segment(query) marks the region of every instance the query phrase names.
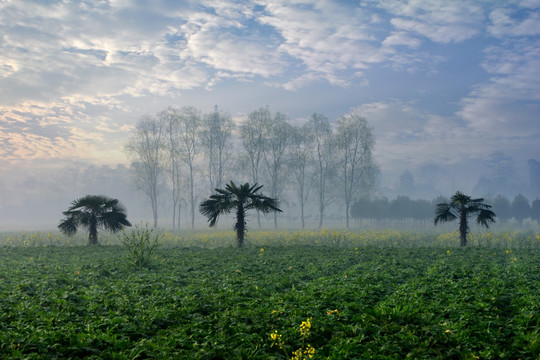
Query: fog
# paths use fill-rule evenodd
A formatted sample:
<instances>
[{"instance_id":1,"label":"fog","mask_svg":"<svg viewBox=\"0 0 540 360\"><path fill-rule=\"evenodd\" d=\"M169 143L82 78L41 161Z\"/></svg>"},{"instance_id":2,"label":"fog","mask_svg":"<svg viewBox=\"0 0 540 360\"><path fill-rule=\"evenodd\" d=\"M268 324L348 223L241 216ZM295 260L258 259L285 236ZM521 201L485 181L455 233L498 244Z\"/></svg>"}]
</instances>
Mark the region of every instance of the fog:
<instances>
[{"instance_id":1,"label":"fog","mask_svg":"<svg viewBox=\"0 0 540 360\"><path fill-rule=\"evenodd\" d=\"M500 220L504 222L515 217L507 207L520 195L525 198L530 211L534 201L540 197L540 162L534 159L514 159L501 152L494 152L483 161L473 160L452 164L441 164L431 161L426 161L417 166L404 169L386 168L378 165L377 156L373 158L376 169L370 176L370 181L359 180L350 203L351 217L350 228L367 226L370 219L400 220L408 216L393 213L373 215L353 213L362 201L382 201L389 210L396 202L424 200L421 215L408 217L428 220L432 218L436 199L448 198L458 190L475 197L484 197L487 203L495 203L505 208L494 207L495 214L501 211ZM37 168L20 167L20 171L13 171L4 175L0 181L0 231L36 230L53 230L73 200L88 195L104 195L118 199L126 206L129 220L133 223L153 223L154 217L151 202L140 183L140 175L129 161L138 161L125 150L126 162L115 164L93 164L86 162L43 164ZM215 150L203 145L209 117L216 116L213 127L223 125L220 121L230 121L230 116L217 110L213 113L197 115L198 129L195 135L196 152L193 157L193 224L192 228L190 173L186 161L178 164L176 208L173 214L174 198L166 151L162 157L161 172L157 179L157 223L160 227L183 230L207 230L206 219L198 212L198 203L212 194L216 185L222 187L231 180L237 183L254 182L247 148L242 145L241 122L229 129L230 133L223 150L223 168L217 180L216 169ZM275 218L271 215L262 218L261 227L267 229L302 229L301 206L295 169L291 167L293 147L292 139L284 144L282 164L279 173L270 173L271 134L266 133L267 141L261 151L261 159L258 183L264 186L261 193L279 198L283 212ZM331 154L331 170L326 177L326 186L322 227L341 228L346 227L345 206L338 177L339 157L335 148ZM315 164L311 162L307 165L304 195L304 228L318 228L321 222L320 199L317 185ZM302 143L310 158L315 155L314 143ZM336 121L328 121L331 129L327 136L336 138ZM283 124L300 129L302 125L283 118ZM256 215L251 214L249 228L257 228ZM281 114L262 108L252 113L267 111L271 118ZM227 219L219 224L220 229L231 227ZM132 130L129 139L133 140L138 130ZM175 148L182 154L182 145L178 143ZM537 215L531 211L529 217L534 220ZM272 190L272 175L276 181ZM374 149L377 154L377 144L375 138ZM209 137L206 132L207 146Z\"/></svg>"}]
</instances>

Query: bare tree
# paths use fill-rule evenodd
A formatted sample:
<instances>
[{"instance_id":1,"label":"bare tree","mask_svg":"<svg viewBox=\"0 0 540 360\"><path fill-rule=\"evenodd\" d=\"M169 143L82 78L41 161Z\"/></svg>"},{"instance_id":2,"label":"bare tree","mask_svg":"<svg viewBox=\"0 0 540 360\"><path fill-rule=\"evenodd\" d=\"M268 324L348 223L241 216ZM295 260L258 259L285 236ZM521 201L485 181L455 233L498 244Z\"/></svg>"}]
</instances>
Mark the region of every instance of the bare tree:
<instances>
[{"instance_id":1,"label":"bare tree","mask_svg":"<svg viewBox=\"0 0 540 360\"><path fill-rule=\"evenodd\" d=\"M318 228L321 230L324 218L324 212L327 206L331 203L332 199L328 195L328 182L333 164L333 158L332 158L334 143L332 139L333 136L329 121L324 115L320 114L314 113L308 122L309 130L313 139L315 158L315 171L317 179L316 186L318 194L319 222Z\"/></svg>"},{"instance_id":2,"label":"bare tree","mask_svg":"<svg viewBox=\"0 0 540 360\"><path fill-rule=\"evenodd\" d=\"M292 127L283 113L277 112L272 116L271 120L266 125L265 137L264 158L265 167L269 178L271 197L275 198L279 198L283 189L283 174L287 160L288 162L287 153L291 139ZM274 212L274 227L277 228L277 212Z\"/></svg>"},{"instance_id":3,"label":"bare tree","mask_svg":"<svg viewBox=\"0 0 540 360\"><path fill-rule=\"evenodd\" d=\"M337 160L338 169L336 172L336 176L341 184L342 191L341 197L345 205L346 221L346 227L349 228L349 214L351 202L361 190L368 191L372 188L375 182L376 168L372 154L375 142L371 129L368 125L366 119L356 112L342 116L337 120L337 124L335 140L335 147L339 157Z\"/></svg>"},{"instance_id":4,"label":"bare tree","mask_svg":"<svg viewBox=\"0 0 540 360\"><path fill-rule=\"evenodd\" d=\"M173 212L172 217L172 222L173 230L177 225L180 229L180 220L182 196L181 186L182 180L182 161L180 157L180 139L178 135L179 131L178 128L179 124L178 113L176 109L169 107L168 109L159 113L159 117L164 125L166 134L165 138L167 154L168 154L167 159L168 176L171 186L172 208Z\"/></svg>"},{"instance_id":5,"label":"bare tree","mask_svg":"<svg viewBox=\"0 0 540 360\"><path fill-rule=\"evenodd\" d=\"M227 171L227 166L231 159L232 137L234 126L230 115L218 110L216 105L214 112L205 115L203 121L203 128L201 132L201 144L204 148L208 164L208 177L211 192L217 188L221 188Z\"/></svg>"},{"instance_id":6,"label":"bare tree","mask_svg":"<svg viewBox=\"0 0 540 360\"><path fill-rule=\"evenodd\" d=\"M313 183L313 173L309 171L313 164L314 159L313 154L312 138L307 125L297 127L293 127L291 132L290 153L290 160L288 164L289 171L293 174L297 196L299 201L302 229L305 229L305 216L304 211Z\"/></svg>"},{"instance_id":7,"label":"bare tree","mask_svg":"<svg viewBox=\"0 0 540 360\"><path fill-rule=\"evenodd\" d=\"M251 112L248 116L248 118L240 127L240 138L242 146L249 161L250 168L249 171L251 175L251 182L255 184L259 182L259 177L263 159L265 146L265 127L271 120L271 115L268 107ZM261 227L259 211L257 213L258 226Z\"/></svg>"},{"instance_id":8,"label":"bare tree","mask_svg":"<svg viewBox=\"0 0 540 360\"><path fill-rule=\"evenodd\" d=\"M201 116L198 110L192 107L184 107L181 109L171 109L175 114L174 118L177 120L177 128L179 140L178 149L181 161L187 166L188 174L189 198L191 217L191 224L192 230L194 230L195 224L195 195L194 191L195 183L194 175L195 169L195 160L199 152L199 148L200 142L198 138L201 124Z\"/></svg>"},{"instance_id":9,"label":"bare tree","mask_svg":"<svg viewBox=\"0 0 540 360\"><path fill-rule=\"evenodd\" d=\"M134 175L134 181L137 189L143 191L147 196L150 201L152 209L154 221L154 226L157 226L158 220L158 205L159 183L163 170L162 164L164 147L163 137L164 129L163 122L150 116L143 116L139 121L126 146L126 150L132 161L131 165Z\"/></svg>"}]
</instances>

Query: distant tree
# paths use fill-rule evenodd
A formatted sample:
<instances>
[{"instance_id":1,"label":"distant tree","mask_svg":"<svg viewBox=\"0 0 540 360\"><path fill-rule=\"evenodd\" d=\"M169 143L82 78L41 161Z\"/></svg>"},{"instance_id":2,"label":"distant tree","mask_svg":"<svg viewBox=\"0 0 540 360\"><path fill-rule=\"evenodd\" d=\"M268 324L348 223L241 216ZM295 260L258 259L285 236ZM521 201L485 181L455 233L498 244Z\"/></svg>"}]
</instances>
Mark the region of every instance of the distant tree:
<instances>
[{"instance_id":1,"label":"distant tree","mask_svg":"<svg viewBox=\"0 0 540 360\"><path fill-rule=\"evenodd\" d=\"M418 199L414 201L413 202L413 208L411 212L411 217L415 219L423 220L431 218L432 214L432 209L431 202L430 202L426 200Z\"/></svg>"},{"instance_id":2,"label":"distant tree","mask_svg":"<svg viewBox=\"0 0 540 360\"><path fill-rule=\"evenodd\" d=\"M509 199L502 195L497 195L493 200L493 210L497 212L497 217L502 220L507 220L511 218L512 217L511 206Z\"/></svg>"},{"instance_id":3,"label":"distant tree","mask_svg":"<svg viewBox=\"0 0 540 360\"><path fill-rule=\"evenodd\" d=\"M220 188L222 185L229 166L228 165L231 161L231 154L232 148L234 124L229 114L218 110L216 105L214 112L204 115L201 134L201 141L208 163L208 178L210 189Z\"/></svg>"},{"instance_id":4,"label":"distant tree","mask_svg":"<svg viewBox=\"0 0 540 360\"><path fill-rule=\"evenodd\" d=\"M414 176L409 170L405 170L400 176L399 178L399 182L397 188L397 190L400 195L404 195L411 196L413 195L416 189L415 185Z\"/></svg>"},{"instance_id":5,"label":"distant tree","mask_svg":"<svg viewBox=\"0 0 540 360\"><path fill-rule=\"evenodd\" d=\"M536 194L536 195L540 194L540 161L533 159L529 159L528 161L529 173L529 186L531 193Z\"/></svg>"},{"instance_id":6,"label":"distant tree","mask_svg":"<svg viewBox=\"0 0 540 360\"><path fill-rule=\"evenodd\" d=\"M161 112L158 115L164 126L166 135L165 137L166 149L164 150L168 155L165 162L167 167L167 172L170 183L171 189L172 211L173 209L172 220L173 230L177 225L180 229L180 217L182 197L181 185L182 181L182 163L179 151L180 146L179 144L180 140L178 134L178 122L176 109L169 107L168 109Z\"/></svg>"},{"instance_id":7,"label":"distant tree","mask_svg":"<svg viewBox=\"0 0 540 360\"><path fill-rule=\"evenodd\" d=\"M537 221L540 222L540 199L536 198L532 203L531 210L531 217L532 219Z\"/></svg>"},{"instance_id":8,"label":"distant tree","mask_svg":"<svg viewBox=\"0 0 540 360\"><path fill-rule=\"evenodd\" d=\"M354 202L351 207L351 216L354 218L379 219L389 218L391 211L390 209L391 205L386 197L382 197L384 198L370 199L361 197Z\"/></svg>"},{"instance_id":9,"label":"distant tree","mask_svg":"<svg viewBox=\"0 0 540 360\"><path fill-rule=\"evenodd\" d=\"M285 164L289 161L288 152L291 142L292 134L292 126L287 119L282 113L277 112L272 116L270 121L265 124L265 144L263 154L265 168L268 175L270 190L270 196L274 198L280 197L283 187ZM274 212L274 227L277 228L277 212Z\"/></svg>"},{"instance_id":10,"label":"distant tree","mask_svg":"<svg viewBox=\"0 0 540 360\"><path fill-rule=\"evenodd\" d=\"M305 227L305 208L313 183L313 174L311 170L314 161L311 135L306 125L292 127L291 132L290 157L288 162L289 172L293 174L296 193L297 194L300 207L300 215L303 230Z\"/></svg>"},{"instance_id":11,"label":"distant tree","mask_svg":"<svg viewBox=\"0 0 540 360\"><path fill-rule=\"evenodd\" d=\"M514 218L522 224L523 220L531 216L531 208L529 202L527 198L521 194L518 194L512 202L511 207L512 214Z\"/></svg>"},{"instance_id":12,"label":"distant tree","mask_svg":"<svg viewBox=\"0 0 540 360\"><path fill-rule=\"evenodd\" d=\"M491 206L483 203L484 199L482 198L474 199L458 191L451 197L450 202L445 202L437 204L436 213L433 220L435 225L441 222L447 222L459 219L460 243L461 246L467 246L467 235L469 231L468 220L470 216L476 215L476 223L489 229L489 223L495 223L495 213L490 210Z\"/></svg>"},{"instance_id":13,"label":"distant tree","mask_svg":"<svg viewBox=\"0 0 540 360\"><path fill-rule=\"evenodd\" d=\"M328 193L329 187L328 182L331 176L333 168L335 164L333 160L335 142L333 140L333 136L329 121L324 115L314 113L308 121L308 128L313 140L315 163L315 172L317 180L315 186L318 193L319 223L318 228L321 229L323 223L325 210L332 200Z\"/></svg>"},{"instance_id":14,"label":"distant tree","mask_svg":"<svg viewBox=\"0 0 540 360\"><path fill-rule=\"evenodd\" d=\"M370 218L374 217L372 203L369 198L358 198L351 206L351 216L354 218Z\"/></svg>"},{"instance_id":15,"label":"distant tree","mask_svg":"<svg viewBox=\"0 0 540 360\"><path fill-rule=\"evenodd\" d=\"M163 163L165 147L164 138L164 124L162 120L154 118L150 116L143 116L137 124L135 130L131 135L125 149L132 161L131 166L134 176L134 181L137 188L145 193L150 201L154 219L154 226L157 226L158 218L158 199L160 178L163 173Z\"/></svg>"},{"instance_id":16,"label":"distant tree","mask_svg":"<svg viewBox=\"0 0 540 360\"><path fill-rule=\"evenodd\" d=\"M236 220L233 228L236 232L237 240L237 247L243 247L246 230L246 211L251 210L255 210L265 214L271 212L281 212L282 210L278 208L279 204L278 200L258 193L263 186L256 185L250 186L248 182L238 187L232 180L224 189L214 189L217 193L202 201L199 208L201 214L207 217L210 227L215 225L220 214L227 214L235 211Z\"/></svg>"},{"instance_id":17,"label":"distant tree","mask_svg":"<svg viewBox=\"0 0 540 360\"><path fill-rule=\"evenodd\" d=\"M432 200L432 205L435 206L439 203L446 202L448 202L450 199L441 195L440 195L436 197Z\"/></svg>"},{"instance_id":18,"label":"distant tree","mask_svg":"<svg viewBox=\"0 0 540 360\"><path fill-rule=\"evenodd\" d=\"M440 167L436 163L432 162L426 162L420 166L417 172L418 186L416 186L416 192L417 196L420 193L425 196L432 196L438 193L436 189L442 174Z\"/></svg>"},{"instance_id":19,"label":"distant tree","mask_svg":"<svg viewBox=\"0 0 540 360\"><path fill-rule=\"evenodd\" d=\"M240 138L243 149L249 163L249 170L252 183L259 183L260 178L260 174L264 159L264 152L266 144L266 133L265 135L266 126L271 120L271 114L269 108L266 107L250 113L247 120L240 125ZM257 218L259 229L261 226L259 212L257 212Z\"/></svg>"},{"instance_id":20,"label":"distant tree","mask_svg":"<svg viewBox=\"0 0 540 360\"><path fill-rule=\"evenodd\" d=\"M351 204L354 198L358 196L361 191L368 192L374 187L376 174L378 169L373 158L372 153L375 143L374 137L366 119L356 112L352 112L337 119L337 124L335 140L335 150L338 155L337 162L337 168L335 173L341 186L340 196L345 205L345 209L346 227L349 228L349 213Z\"/></svg>"},{"instance_id":21,"label":"distant tree","mask_svg":"<svg viewBox=\"0 0 540 360\"><path fill-rule=\"evenodd\" d=\"M175 114L174 118L178 139L178 146L179 158L187 168L187 181L189 189L189 198L191 221L191 227L193 231L195 227L195 210L196 206L195 199L195 161L200 151L200 141L199 137L201 124L201 115L198 110L192 107L184 107L180 109L174 109Z\"/></svg>"},{"instance_id":22,"label":"distant tree","mask_svg":"<svg viewBox=\"0 0 540 360\"><path fill-rule=\"evenodd\" d=\"M88 245L98 245L98 227L112 232L117 232L121 230L126 226L131 226L131 224L127 219L126 210L122 203L117 200L101 195L87 195L87 196L74 200L68 210L62 213L65 217L58 226L58 229L67 236L73 236L77 231L79 227L87 228L89 232Z\"/></svg>"},{"instance_id":23,"label":"distant tree","mask_svg":"<svg viewBox=\"0 0 540 360\"><path fill-rule=\"evenodd\" d=\"M390 203L390 215L392 218L399 219L413 218L414 202L408 196L400 195Z\"/></svg>"}]
</instances>

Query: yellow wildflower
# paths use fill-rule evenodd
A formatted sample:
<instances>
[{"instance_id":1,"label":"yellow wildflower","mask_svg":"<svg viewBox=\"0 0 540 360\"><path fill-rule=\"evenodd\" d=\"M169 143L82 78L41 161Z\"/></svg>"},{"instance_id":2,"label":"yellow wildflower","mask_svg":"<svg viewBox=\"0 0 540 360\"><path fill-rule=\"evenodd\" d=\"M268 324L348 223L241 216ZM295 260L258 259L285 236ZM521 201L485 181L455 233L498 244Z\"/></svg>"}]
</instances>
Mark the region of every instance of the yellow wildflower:
<instances>
[{"instance_id":1,"label":"yellow wildflower","mask_svg":"<svg viewBox=\"0 0 540 360\"><path fill-rule=\"evenodd\" d=\"M281 333L280 335L276 329L274 332L270 334L270 337L272 341L272 345L270 346L277 346L281 349L283 349L283 344L282 337Z\"/></svg>"},{"instance_id":2,"label":"yellow wildflower","mask_svg":"<svg viewBox=\"0 0 540 360\"><path fill-rule=\"evenodd\" d=\"M300 334L303 336L308 336L311 328L311 320L309 317L307 320L302 322L300 326Z\"/></svg>"}]
</instances>

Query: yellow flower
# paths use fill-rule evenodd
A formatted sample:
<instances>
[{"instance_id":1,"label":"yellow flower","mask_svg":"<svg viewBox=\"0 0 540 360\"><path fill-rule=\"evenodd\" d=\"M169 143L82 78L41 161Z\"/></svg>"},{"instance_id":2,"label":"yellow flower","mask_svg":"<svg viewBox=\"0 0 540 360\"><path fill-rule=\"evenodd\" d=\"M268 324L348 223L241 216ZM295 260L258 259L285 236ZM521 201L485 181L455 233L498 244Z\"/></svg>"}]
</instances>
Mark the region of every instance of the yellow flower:
<instances>
[{"instance_id":1,"label":"yellow flower","mask_svg":"<svg viewBox=\"0 0 540 360\"><path fill-rule=\"evenodd\" d=\"M448 254L446 255L448 255L452 254L451 253L450 249L449 251L448 249L446 253Z\"/></svg>"},{"instance_id":2,"label":"yellow flower","mask_svg":"<svg viewBox=\"0 0 540 360\"><path fill-rule=\"evenodd\" d=\"M315 348L313 348L309 343L304 351L304 355L308 356L308 358L312 358L315 352Z\"/></svg>"},{"instance_id":3,"label":"yellow flower","mask_svg":"<svg viewBox=\"0 0 540 360\"><path fill-rule=\"evenodd\" d=\"M300 326L300 333L302 336L306 336L309 334L311 327L311 320L309 317L307 320L302 322Z\"/></svg>"},{"instance_id":4,"label":"yellow flower","mask_svg":"<svg viewBox=\"0 0 540 360\"><path fill-rule=\"evenodd\" d=\"M272 342L271 346L279 346L280 349L283 349L282 335L277 332L279 331L275 330L274 332L270 334L270 339L271 337Z\"/></svg>"},{"instance_id":5,"label":"yellow flower","mask_svg":"<svg viewBox=\"0 0 540 360\"><path fill-rule=\"evenodd\" d=\"M504 251L507 253L505 254L509 254L513 251L509 250Z\"/></svg>"}]
</instances>

